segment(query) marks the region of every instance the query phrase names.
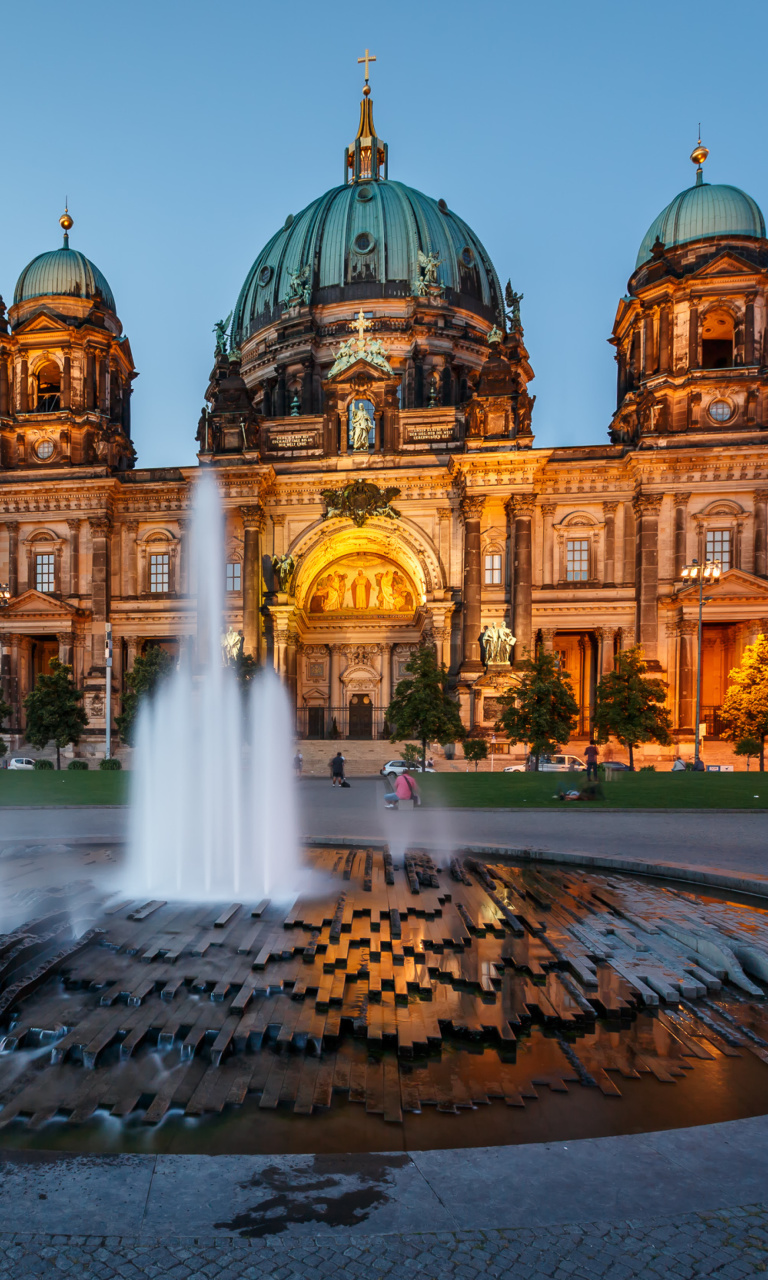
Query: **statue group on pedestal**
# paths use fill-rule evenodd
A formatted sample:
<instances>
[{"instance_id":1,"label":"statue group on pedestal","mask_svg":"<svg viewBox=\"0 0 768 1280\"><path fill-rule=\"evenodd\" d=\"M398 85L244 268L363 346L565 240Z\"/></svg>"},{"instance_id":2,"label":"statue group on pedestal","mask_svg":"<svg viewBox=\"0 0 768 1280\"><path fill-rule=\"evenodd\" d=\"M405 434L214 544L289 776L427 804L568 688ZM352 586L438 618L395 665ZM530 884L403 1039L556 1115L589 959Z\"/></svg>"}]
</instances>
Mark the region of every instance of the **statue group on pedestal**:
<instances>
[{"instance_id":1,"label":"statue group on pedestal","mask_svg":"<svg viewBox=\"0 0 768 1280\"><path fill-rule=\"evenodd\" d=\"M485 661L486 665L508 664L516 639L507 625L503 622L499 624L495 623L486 625L481 637L483 645Z\"/></svg>"}]
</instances>

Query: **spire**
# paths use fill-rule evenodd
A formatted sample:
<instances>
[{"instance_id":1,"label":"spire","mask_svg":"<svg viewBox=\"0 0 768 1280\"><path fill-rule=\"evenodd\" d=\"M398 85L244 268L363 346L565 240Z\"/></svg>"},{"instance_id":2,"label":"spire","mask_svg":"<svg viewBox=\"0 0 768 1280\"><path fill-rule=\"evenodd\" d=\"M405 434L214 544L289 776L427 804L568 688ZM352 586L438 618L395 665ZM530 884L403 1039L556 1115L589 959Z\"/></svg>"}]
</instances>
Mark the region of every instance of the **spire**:
<instances>
[{"instance_id":1,"label":"spire","mask_svg":"<svg viewBox=\"0 0 768 1280\"><path fill-rule=\"evenodd\" d=\"M388 150L386 145L376 136L374 124L369 77L369 63L377 60L366 47L365 55L358 59L358 63L365 63L365 80L360 108L360 120L357 135L354 143L345 149L344 174L346 183L387 177Z\"/></svg>"},{"instance_id":2,"label":"spire","mask_svg":"<svg viewBox=\"0 0 768 1280\"><path fill-rule=\"evenodd\" d=\"M73 220L68 212L67 201L65 197L65 209L64 214L59 218L59 223L62 228L64 233L63 240L63 249L69 249L69 237L68 233L73 225Z\"/></svg>"},{"instance_id":3,"label":"spire","mask_svg":"<svg viewBox=\"0 0 768 1280\"><path fill-rule=\"evenodd\" d=\"M709 152L708 148L702 144L699 124L699 134L697 144L693 150L690 157L691 161L697 165L696 176L696 186L703 185L703 164L707 159Z\"/></svg>"}]
</instances>

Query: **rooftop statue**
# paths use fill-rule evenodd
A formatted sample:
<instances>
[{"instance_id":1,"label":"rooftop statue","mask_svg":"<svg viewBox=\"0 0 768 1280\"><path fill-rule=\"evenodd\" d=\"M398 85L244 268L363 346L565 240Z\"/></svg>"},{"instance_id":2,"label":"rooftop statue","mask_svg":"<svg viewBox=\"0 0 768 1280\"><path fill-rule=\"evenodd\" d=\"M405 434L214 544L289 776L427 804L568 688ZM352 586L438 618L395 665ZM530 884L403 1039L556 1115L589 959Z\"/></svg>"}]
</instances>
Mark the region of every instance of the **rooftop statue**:
<instances>
[{"instance_id":1,"label":"rooftop statue","mask_svg":"<svg viewBox=\"0 0 768 1280\"><path fill-rule=\"evenodd\" d=\"M441 260L437 252L426 253L418 249L418 262L420 274L412 283L413 294L417 296L442 295L445 287L438 281L437 268L441 264Z\"/></svg>"},{"instance_id":2,"label":"rooftop statue","mask_svg":"<svg viewBox=\"0 0 768 1280\"><path fill-rule=\"evenodd\" d=\"M512 289L510 280L508 280L505 290L505 303L507 311L507 318L509 325L511 331L522 331L522 324L520 314L520 305L524 297L523 293L518 293Z\"/></svg>"},{"instance_id":3,"label":"rooftop statue","mask_svg":"<svg viewBox=\"0 0 768 1280\"><path fill-rule=\"evenodd\" d=\"M296 270L289 271L289 281L286 294L282 300L284 307L289 308L300 304L308 305L311 297L311 284L310 279L311 271L309 263Z\"/></svg>"},{"instance_id":4,"label":"rooftop statue","mask_svg":"<svg viewBox=\"0 0 768 1280\"><path fill-rule=\"evenodd\" d=\"M333 377L348 368L360 358L390 376L393 372L384 349L380 340L365 336L365 331L372 328L374 321L366 318L361 307L359 312L349 324L350 328L356 331L358 335L356 339L351 338L344 341L336 354L335 360L328 376Z\"/></svg>"},{"instance_id":5,"label":"rooftop statue","mask_svg":"<svg viewBox=\"0 0 768 1280\"><path fill-rule=\"evenodd\" d=\"M376 517L394 519L399 518L401 513L391 505L392 500L400 494L400 488L388 487L382 491L379 487L371 482L358 480L336 490L323 490L320 495L327 505L324 519L339 517L350 518L356 526L362 527L368 519Z\"/></svg>"},{"instance_id":6,"label":"rooftop statue","mask_svg":"<svg viewBox=\"0 0 768 1280\"><path fill-rule=\"evenodd\" d=\"M213 332L216 336L216 340L215 355L226 355L228 350L228 332L233 313L231 310L226 320L220 320L214 324Z\"/></svg>"}]
</instances>

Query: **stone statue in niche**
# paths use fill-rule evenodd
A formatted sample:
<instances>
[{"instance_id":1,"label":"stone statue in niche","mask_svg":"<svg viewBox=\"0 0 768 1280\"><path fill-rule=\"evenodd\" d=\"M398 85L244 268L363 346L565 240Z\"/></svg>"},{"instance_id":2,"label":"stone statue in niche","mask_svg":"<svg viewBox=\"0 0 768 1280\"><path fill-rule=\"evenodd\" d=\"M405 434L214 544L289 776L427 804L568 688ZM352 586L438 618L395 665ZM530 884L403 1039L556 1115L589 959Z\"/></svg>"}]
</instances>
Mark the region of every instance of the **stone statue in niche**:
<instances>
[{"instance_id":1,"label":"stone statue in niche","mask_svg":"<svg viewBox=\"0 0 768 1280\"><path fill-rule=\"evenodd\" d=\"M286 592L296 566L293 556L288 554L272 557L272 566L281 592Z\"/></svg>"},{"instance_id":2,"label":"stone statue in niche","mask_svg":"<svg viewBox=\"0 0 768 1280\"><path fill-rule=\"evenodd\" d=\"M366 401L356 401L350 407L350 423L352 438L351 442L353 451L368 451L370 446L370 433L374 426L374 419Z\"/></svg>"},{"instance_id":3,"label":"stone statue in niche","mask_svg":"<svg viewBox=\"0 0 768 1280\"><path fill-rule=\"evenodd\" d=\"M230 624L226 632L222 635L221 640L222 658L224 666L231 666L235 665L241 650L243 642L243 638L242 634L236 631Z\"/></svg>"},{"instance_id":4,"label":"stone statue in niche","mask_svg":"<svg viewBox=\"0 0 768 1280\"><path fill-rule=\"evenodd\" d=\"M487 625L482 635L482 640L486 665L504 665L509 663L510 655L515 642L515 636L503 621L500 625L495 623Z\"/></svg>"}]
</instances>

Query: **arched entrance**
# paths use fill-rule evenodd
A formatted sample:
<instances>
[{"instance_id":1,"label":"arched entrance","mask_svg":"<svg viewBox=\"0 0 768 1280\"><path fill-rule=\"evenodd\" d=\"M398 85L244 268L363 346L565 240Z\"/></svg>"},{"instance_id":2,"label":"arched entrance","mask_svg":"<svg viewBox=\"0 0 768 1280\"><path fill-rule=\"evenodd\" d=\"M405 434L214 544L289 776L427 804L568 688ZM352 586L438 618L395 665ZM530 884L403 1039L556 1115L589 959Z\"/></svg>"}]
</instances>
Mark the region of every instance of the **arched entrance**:
<instances>
[{"instance_id":1,"label":"arched entrance","mask_svg":"<svg viewBox=\"0 0 768 1280\"><path fill-rule=\"evenodd\" d=\"M360 693L351 695L349 703L349 726L348 735L350 739L371 739L373 727L373 705L372 698L367 694Z\"/></svg>"}]
</instances>

